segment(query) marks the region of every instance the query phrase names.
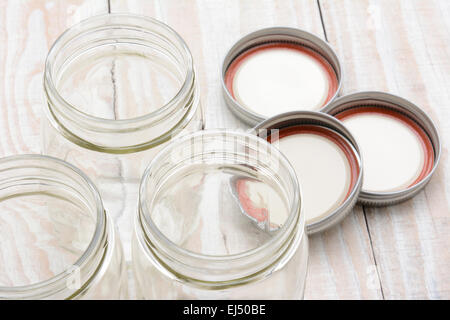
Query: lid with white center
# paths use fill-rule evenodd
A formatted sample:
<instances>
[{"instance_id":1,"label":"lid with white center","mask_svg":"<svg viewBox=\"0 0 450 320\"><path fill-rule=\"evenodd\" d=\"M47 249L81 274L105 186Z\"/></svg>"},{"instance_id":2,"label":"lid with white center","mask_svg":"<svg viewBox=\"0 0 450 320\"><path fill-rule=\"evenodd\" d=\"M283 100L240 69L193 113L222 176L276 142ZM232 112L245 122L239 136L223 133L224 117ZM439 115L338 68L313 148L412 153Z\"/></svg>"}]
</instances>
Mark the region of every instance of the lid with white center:
<instances>
[{"instance_id":1,"label":"lid with white center","mask_svg":"<svg viewBox=\"0 0 450 320\"><path fill-rule=\"evenodd\" d=\"M361 203L372 205L384 205L393 204L407 199L413 196L423 188L430 179L439 161L441 148L437 130L431 119L419 108L407 100L387 93L377 92L362 92L345 96L338 99L325 108L325 112L339 119L353 135L359 144L363 160L364 172L362 189L359 199Z\"/></svg>"},{"instance_id":2,"label":"lid with white center","mask_svg":"<svg viewBox=\"0 0 450 320\"><path fill-rule=\"evenodd\" d=\"M253 125L277 114L298 110L318 111L337 96L342 82L342 72L338 58L331 47L324 41L310 33L294 28L277 27L259 30L248 35L239 40L229 51L222 66L222 82L225 100L227 104L236 115L246 122Z\"/></svg>"},{"instance_id":3,"label":"lid with white center","mask_svg":"<svg viewBox=\"0 0 450 320\"><path fill-rule=\"evenodd\" d=\"M254 133L275 145L287 158L295 170L302 190L303 210L306 217L306 224L308 233L320 232L336 224L348 214L356 202L362 185L362 169L358 145L350 133L338 120L324 113L309 111L300 111L281 114L271 118L261 123L254 128Z\"/></svg>"}]
</instances>

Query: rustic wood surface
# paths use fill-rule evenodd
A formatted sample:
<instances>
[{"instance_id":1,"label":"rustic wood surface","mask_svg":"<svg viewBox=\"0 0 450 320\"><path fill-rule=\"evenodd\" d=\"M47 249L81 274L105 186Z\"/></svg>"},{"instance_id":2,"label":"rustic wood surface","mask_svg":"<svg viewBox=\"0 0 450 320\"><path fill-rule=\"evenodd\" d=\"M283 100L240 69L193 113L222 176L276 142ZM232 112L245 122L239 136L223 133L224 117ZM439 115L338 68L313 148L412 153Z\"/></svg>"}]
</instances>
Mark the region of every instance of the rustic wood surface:
<instances>
[{"instance_id":1,"label":"rustic wood surface","mask_svg":"<svg viewBox=\"0 0 450 320\"><path fill-rule=\"evenodd\" d=\"M262 1L150 0L129 0L11 1L1 0L0 6L0 156L40 152L40 119L43 100L42 87L42 75L46 54L56 37L68 27L89 16L110 12L130 12L151 16L172 26L186 41L192 52L198 72L206 118L206 128L248 128L242 122L231 114L222 99L220 84L220 67L224 56L229 47L242 36L259 28L273 26L290 26L302 28L328 40L340 56L345 72L344 93L365 90L381 90L400 95L416 103L428 113L438 126L442 141L442 159L435 176L425 190L413 199L402 204L386 208L372 208L357 206L342 224L324 233L311 237L309 270L305 299L450 299L450 215L449 204L450 186L448 149L450 138L450 19L450 2L445 0L372 0L266 0Z\"/></svg>"}]
</instances>

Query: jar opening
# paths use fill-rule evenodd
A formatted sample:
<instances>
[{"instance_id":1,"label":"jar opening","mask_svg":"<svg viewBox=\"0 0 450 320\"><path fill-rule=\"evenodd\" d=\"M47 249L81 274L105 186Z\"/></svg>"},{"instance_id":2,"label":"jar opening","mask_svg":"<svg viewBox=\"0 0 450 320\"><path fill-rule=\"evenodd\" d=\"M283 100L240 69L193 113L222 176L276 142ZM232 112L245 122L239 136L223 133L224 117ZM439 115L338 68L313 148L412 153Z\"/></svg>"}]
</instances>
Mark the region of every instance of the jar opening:
<instances>
[{"instance_id":1,"label":"jar opening","mask_svg":"<svg viewBox=\"0 0 450 320\"><path fill-rule=\"evenodd\" d=\"M168 26L148 17L124 14L108 14L89 18L65 31L55 42L49 52L46 63L44 82L46 89L51 90L60 104L70 112L100 121L135 121L155 116L169 108L190 89L193 76L193 64L190 52L182 38Z\"/></svg>"},{"instance_id":2,"label":"jar opening","mask_svg":"<svg viewBox=\"0 0 450 320\"><path fill-rule=\"evenodd\" d=\"M233 132L222 131L204 131L177 139L160 152L147 169L141 182L139 220L144 234L142 239L155 256L163 260L179 272L188 274L197 279L217 280L226 277L219 271L230 269L230 264L238 264L236 273L240 275L258 272L277 260L291 242L294 233L303 233L304 217L300 213L300 193L297 180L292 168L282 154L265 141L253 135ZM240 188L245 181L248 193L262 201L249 210L239 201L242 194ZM273 228L275 223L281 224L278 228ZM186 270L180 271L180 266Z\"/></svg>"},{"instance_id":3,"label":"jar opening","mask_svg":"<svg viewBox=\"0 0 450 320\"><path fill-rule=\"evenodd\" d=\"M65 63L55 75L57 92L68 104L79 111L91 116L107 120L124 120L142 117L164 108L180 91L186 76L186 71L178 67L182 62L173 61L168 52L150 48L144 45L131 43L126 39L121 39L110 43L101 44L96 47L72 54L76 57L70 57L70 62Z\"/></svg>"},{"instance_id":4,"label":"jar opening","mask_svg":"<svg viewBox=\"0 0 450 320\"><path fill-rule=\"evenodd\" d=\"M199 96L191 54L184 41L176 32L166 25L148 17L125 14L109 14L89 18L70 28L56 40L47 57L44 74L44 89L47 100L45 111L52 126L68 139L86 148L111 153L129 153L148 149L170 139L171 134L182 130L194 116L199 104Z\"/></svg>"},{"instance_id":5,"label":"jar opening","mask_svg":"<svg viewBox=\"0 0 450 320\"><path fill-rule=\"evenodd\" d=\"M100 198L95 188L79 170L64 162L51 157L36 155L24 155L4 158L0 162L1 185L0 190L0 240L2 244L0 255L3 261L0 265L0 297L33 297L38 294L49 295L59 290L78 291L88 272L80 273L93 258L101 245L105 225L104 212ZM69 282L72 276L75 283Z\"/></svg>"}]
</instances>

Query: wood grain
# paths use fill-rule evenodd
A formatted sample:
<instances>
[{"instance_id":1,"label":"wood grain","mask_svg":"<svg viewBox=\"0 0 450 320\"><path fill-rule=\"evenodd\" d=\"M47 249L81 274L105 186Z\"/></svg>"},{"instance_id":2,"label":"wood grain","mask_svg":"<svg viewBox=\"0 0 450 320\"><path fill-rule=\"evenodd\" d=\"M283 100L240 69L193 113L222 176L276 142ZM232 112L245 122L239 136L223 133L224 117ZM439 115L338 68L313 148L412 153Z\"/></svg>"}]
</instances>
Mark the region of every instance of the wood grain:
<instances>
[{"instance_id":1,"label":"wood grain","mask_svg":"<svg viewBox=\"0 0 450 320\"><path fill-rule=\"evenodd\" d=\"M450 227L449 192L450 86L450 32L450 2L443 0L404 0L400 1L302 0L265 0L256 2L233 0L227 1L181 0L88 0L52 1L0 1L0 39L4 45L0 48L0 156L40 151L40 122L42 102L42 73L47 52L56 37L68 27L82 19L95 14L109 12L129 12L151 16L170 25L184 38L192 52L197 69L206 116L206 128L232 128L244 130L248 128L228 110L222 98L220 83L220 70L222 61L229 47L242 36L257 29L277 25L299 27L328 39L340 56L345 72L344 93L360 90L379 90L392 92L411 100L427 111L439 127L443 150L441 162L435 176L425 190L413 199L403 204L386 208L363 208L359 206L338 226L324 233L311 237L309 269L305 297L311 299L376 299L383 298L392 299L417 298L450 299Z\"/></svg>"},{"instance_id":2,"label":"wood grain","mask_svg":"<svg viewBox=\"0 0 450 320\"><path fill-rule=\"evenodd\" d=\"M160 20L171 26L184 38L192 52L199 76L203 106L206 111L206 128L224 128L245 129L249 128L229 111L222 98L220 75L222 61L228 49L241 37L248 33L264 27L279 26L288 26L302 28L324 38L319 9L316 1L258 1L258 5L249 1L192 1L188 0L158 1L131 1L111 0L111 12L129 12L146 15ZM382 297L364 216L361 207L357 207L354 211L342 224L323 234L311 237L310 248L309 274L306 287L305 298L310 299L373 299Z\"/></svg>"},{"instance_id":3,"label":"wood grain","mask_svg":"<svg viewBox=\"0 0 450 320\"><path fill-rule=\"evenodd\" d=\"M22 153L40 153L40 122L43 100L42 80L45 58L50 47L59 34L72 25L85 18L100 13L107 13L107 0L33 1L0 1L0 40L2 44L0 51L0 156Z\"/></svg>"},{"instance_id":4,"label":"wood grain","mask_svg":"<svg viewBox=\"0 0 450 320\"><path fill-rule=\"evenodd\" d=\"M382 208L364 208L366 214L384 297L388 299L448 299L450 295L450 253L448 247L450 243L449 190L450 185L448 177L449 169L448 153L450 134L450 59L450 22L445 18L450 12L450 3L446 1L328 1L320 0L326 32L329 40L342 58L346 73L344 88L345 93L362 90L381 90L400 95L414 102L428 113L439 127L443 150L441 162L435 176L425 190L413 199L397 206Z\"/></svg>"}]
</instances>

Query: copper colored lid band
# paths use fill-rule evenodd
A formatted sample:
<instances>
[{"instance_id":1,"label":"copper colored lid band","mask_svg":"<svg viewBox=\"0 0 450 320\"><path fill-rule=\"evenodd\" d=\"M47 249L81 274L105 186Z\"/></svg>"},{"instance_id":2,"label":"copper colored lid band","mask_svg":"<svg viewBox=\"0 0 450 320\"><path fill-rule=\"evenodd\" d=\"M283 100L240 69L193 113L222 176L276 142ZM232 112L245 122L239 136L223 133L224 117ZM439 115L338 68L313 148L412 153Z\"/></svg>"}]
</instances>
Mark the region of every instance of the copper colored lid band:
<instances>
[{"instance_id":1,"label":"copper colored lid band","mask_svg":"<svg viewBox=\"0 0 450 320\"><path fill-rule=\"evenodd\" d=\"M233 88L233 83L236 73L244 61L251 56L261 51L274 48L281 48L293 50L306 54L318 61L326 71L329 87L327 96L322 106L327 104L338 90L338 82L336 74L333 68L327 60L321 55L313 50L298 44L279 42L275 43L270 43L259 45L245 51L236 57L228 67L225 76L225 84L232 97L236 100Z\"/></svg>"},{"instance_id":2,"label":"copper colored lid band","mask_svg":"<svg viewBox=\"0 0 450 320\"><path fill-rule=\"evenodd\" d=\"M424 130L414 121L408 117L400 113L393 110L381 107L371 106L362 106L345 110L335 115L340 121L363 113L372 113L381 114L395 119L396 120L400 121L413 131L418 138L422 147L424 154L424 162L423 167L417 179L410 184L407 188L409 188L415 185L425 178L432 171L434 164L434 149L428 136Z\"/></svg>"},{"instance_id":3,"label":"copper colored lid band","mask_svg":"<svg viewBox=\"0 0 450 320\"><path fill-rule=\"evenodd\" d=\"M268 212L267 208L259 208L254 206L252 201L246 192L246 188L245 184L249 178L240 179L236 180L236 188L239 199L239 201L243 208L246 213L255 219L259 222L265 221L268 217Z\"/></svg>"}]
</instances>

